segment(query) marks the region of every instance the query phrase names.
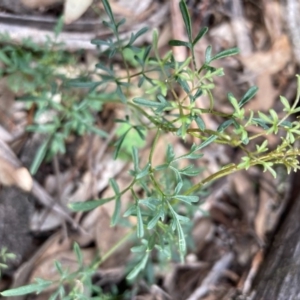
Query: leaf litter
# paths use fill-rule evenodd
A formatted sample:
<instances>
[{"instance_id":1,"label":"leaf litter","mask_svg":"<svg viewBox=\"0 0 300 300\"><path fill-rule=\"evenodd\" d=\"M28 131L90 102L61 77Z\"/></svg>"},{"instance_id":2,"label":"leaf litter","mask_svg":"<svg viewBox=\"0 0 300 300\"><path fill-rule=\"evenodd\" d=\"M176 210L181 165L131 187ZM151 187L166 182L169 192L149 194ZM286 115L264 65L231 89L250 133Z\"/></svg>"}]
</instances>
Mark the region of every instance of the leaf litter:
<instances>
[{"instance_id":1,"label":"leaf litter","mask_svg":"<svg viewBox=\"0 0 300 300\"><path fill-rule=\"evenodd\" d=\"M30 118L30 113L14 101L19 94L9 89L9 85L2 78L0 86L0 174L1 192L12 185L34 194L34 212L28 211L28 231L35 235L35 252L21 257L18 267L9 271L6 276L11 278L11 288L32 282L35 276L53 280L59 275L52 264L57 260L72 271L76 266L76 259L72 250L73 243L77 242L82 249L84 264L88 265L96 255L103 255L131 230L124 226L111 227L110 219L114 211L114 203L110 202L90 212L73 214L65 208L70 203L112 196L113 191L109 183L109 178L117 178L120 189L129 183L128 171L130 167L125 160L113 160L111 143L107 143L93 134L80 137L72 136L68 142L66 154L58 157L58 170L51 164L42 164L43 174L39 173L32 180L25 155L36 152L21 140L33 138L25 132L24 128ZM254 167L247 173L239 173L217 181L210 188L209 193L195 214L190 238L193 245L190 249L185 264L172 263L166 270L155 265L152 284L141 282L134 285L138 295L133 299L230 299L249 292L259 265L263 259L263 247L268 244L268 235L274 231L285 202L290 179L284 174L276 180ZM293 37L286 35L283 13L277 2L268 1L258 5L241 0L233 3L231 12L222 1L189 1L189 8L195 20L194 26L210 26L210 32L196 48L198 63L203 59L204 50L210 44L216 50L238 45L242 50L238 57L222 61L222 65L230 75L220 78L216 92L217 104L225 111L231 111L225 98L229 89L238 97L243 95L249 83L261 88L255 99L248 104L247 108L264 111L277 106L278 96L291 86L291 82L297 62L293 56ZM112 1L112 8L119 17L134 18L130 19L122 38L143 26L158 27L166 36L160 40L160 52L167 52L167 39L182 39L183 26L173 1L171 7L160 1L138 1L130 6L123 1ZM94 277L96 283L105 288L121 285L125 277L125 269L133 258L129 251L132 240L110 256L96 271ZM226 151L222 145L215 145L205 152L206 162L199 161L199 167L205 168L204 174L212 173L221 166L238 158L241 154ZM111 135L111 141L117 135L112 121L116 116L122 118L125 113L115 105L104 107L101 121ZM90 14L87 1L86 7L81 7L75 16L66 16L69 23L87 10L86 14L80 19L76 35L88 41L92 36L80 28L81 24ZM54 18L46 4L34 7L23 1L27 8L37 15ZM93 49L82 55L87 69L92 69L97 57ZM163 163L166 142L162 141L154 157L154 164ZM0 7L18 19L19 9L12 0L9 6ZM173 135L166 139L172 142L178 153L186 147ZM66 34L67 47L76 49L79 45ZM121 209L123 213L132 199L125 193ZM185 58L187 54L185 49L176 46L176 56ZM204 121L212 127L219 122L208 116ZM154 137L149 135L144 151L148 151ZM35 29L27 28L27 34L38 31L39 23L37 18ZM48 299L50 294L46 292L32 299ZM96 37L107 31L97 29L91 34ZM62 3L55 3L55 10L62 12ZM0 22L9 28L0 13ZM150 42L150 38L146 36L142 43ZM66 66L66 73L74 66ZM20 37L12 35L18 43ZM0 236L8 232L1 232Z\"/></svg>"}]
</instances>

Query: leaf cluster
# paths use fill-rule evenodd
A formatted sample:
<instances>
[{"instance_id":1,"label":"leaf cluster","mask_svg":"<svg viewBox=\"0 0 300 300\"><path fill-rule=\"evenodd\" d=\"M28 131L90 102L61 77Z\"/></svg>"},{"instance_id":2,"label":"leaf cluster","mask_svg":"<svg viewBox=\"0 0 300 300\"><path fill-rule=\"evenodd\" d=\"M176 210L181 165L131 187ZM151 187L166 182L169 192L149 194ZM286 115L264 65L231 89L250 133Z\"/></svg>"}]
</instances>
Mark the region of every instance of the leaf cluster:
<instances>
[{"instance_id":1,"label":"leaf cluster","mask_svg":"<svg viewBox=\"0 0 300 300\"><path fill-rule=\"evenodd\" d=\"M195 46L207 32L208 28L201 28L194 37L189 13L185 1L181 0L179 4L187 35L188 41L171 40L169 46L189 48L190 56L184 61L177 61L171 50L161 57L158 46L159 31L154 30L152 34L152 45L145 47L134 46L135 41L149 29L143 28L131 35L129 41L122 41L120 31L126 20L117 21L112 11L108 0L102 0L108 19L103 22L113 33L114 38L106 40L96 39L92 41L98 48L105 59L96 64L95 71L100 80L95 81L88 76L71 80L63 78L64 86L70 88L82 88L88 91L83 99L75 100L70 95L59 102L55 102L44 89L39 94L24 98L23 101L34 102L39 108L38 112L51 109L56 112L54 122L28 127L31 131L46 133L50 136L37 158L38 163L42 160L54 136L61 135L61 141L72 131L82 134L88 131L97 133L105 138L105 133L94 125L93 112L98 111L103 98L111 102L123 105L126 112L124 119L115 120L123 129L116 134L114 157L118 158L125 148L128 153L132 141L129 134L133 132L144 142L150 131L156 133L146 162L141 163L138 147L131 147L131 156L132 168L129 172L132 181L122 190L114 178L109 182L114 194L110 197L69 205L73 211L88 211L111 201L116 204L111 221L113 227L126 218L135 218L136 222L132 227L138 242L131 250L138 258L134 267L128 271L127 280L133 280L138 276L142 276L143 272L151 263L153 256L158 253L166 260L179 256L182 262L188 250L187 241L188 228L194 213L199 207L201 196L209 184L217 179L254 166L259 166L276 176L276 165L280 164L285 166L288 172L299 168L298 158L299 152L296 143L300 135L299 120L291 121L291 116L299 112L298 104L300 96L300 76L297 76L298 84L298 93L292 105L285 97L280 97L283 107L283 116L272 109L267 112L245 110L245 105L257 94L257 87L250 87L239 100L231 93L227 93L228 103L232 109L231 113L221 111L216 104L213 93L215 77L224 76L223 69L214 67L214 61L237 54L239 49L233 48L214 54L211 46L207 46L203 65L197 66L194 52ZM201 178L201 169L197 168L197 162L203 158L203 149L214 143L227 145L234 148L239 147L244 154L240 162L227 164L213 174ZM191 137L196 141L185 154L177 155L173 145L167 145L165 161L159 165L154 165L154 154L159 140L165 138L169 134L175 134L184 142ZM204 121L207 114L218 117L221 121L217 129L208 128ZM113 58L122 59L123 66L126 70L126 76L119 76L113 63ZM281 142L273 149L269 149L267 135L281 136ZM132 195L132 203L127 207L123 207L122 202L123 195L128 192ZM205 107L202 102L204 96L208 97L210 103ZM256 145L254 151L247 148L250 143ZM259 133L254 133L250 130L253 126L257 127ZM180 166L182 161L187 163L185 167ZM56 151L65 152L59 146ZM135 70L130 69L130 65L135 65ZM130 59L126 51L131 51ZM55 94L57 87L53 84ZM60 276L65 277L64 271ZM128 60L135 60L133 64ZM259 141L262 136L264 141Z\"/></svg>"}]
</instances>

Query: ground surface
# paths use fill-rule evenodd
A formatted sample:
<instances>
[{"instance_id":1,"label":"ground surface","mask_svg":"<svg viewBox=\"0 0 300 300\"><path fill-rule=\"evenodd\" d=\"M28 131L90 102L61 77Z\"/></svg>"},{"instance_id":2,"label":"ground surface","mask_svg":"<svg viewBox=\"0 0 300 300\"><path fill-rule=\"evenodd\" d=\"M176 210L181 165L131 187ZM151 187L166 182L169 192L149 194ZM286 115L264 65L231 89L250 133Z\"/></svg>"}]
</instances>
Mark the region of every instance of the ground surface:
<instances>
[{"instance_id":1,"label":"ground surface","mask_svg":"<svg viewBox=\"0 0 300 300\"><path fill-rule=\"evenodd\" d=\"M27 92L17 87L22 79L20 66L8 76L5 70L1 72L0 87L0 220L0 248L4 246L17 255L16 261L11 262L0 283L0 290L27 284L37 277L52 280L58 279L58 274L53 265L54 261L60 261L63 267L74 271L78 265L72 248L75 241L82 249L84 264L89 265L97 254L105 254L129 231L123 226L110 227L110 219L115 206L112 202L87 213L72 213L65 207L70 203L108 197L112 192L108 178L116 178L120 187L129 185L128 171L131 167L126 161L126 148L122 159L114 160L112 142L118 133L113 120L124 116L124 110L117 105L105 105L95 118L98 126L110 134L107 141L93 134L80 136L70 135L67 139L65 155L55 155L51 161L43 162L36 174L34 186L30 193L24 192L31 179L22 166L29 168L39 147L46 138L43 134L33 134L25 131L25 127L32 124L32 116L36 108L16 101ZM163 266L157 261L153 262L152 280L143 279L131 285L125 282L126 268L132 257L129 250L133 242L126 243L101 264L93 278L94 282L105 291L117 293L114 299L126 299L125 293L136 299L244 299L242 295L249 295L258 267L264 258L264 250L272 233L280 221L280 215L289 196L289 178L282 170L275 181L270 174L254 168L246 172L234 174L213 184L200 207L202 212L196 213L190 232L191 243L185 265L174 262ZM208 26L210 31L196 48L197 63L201 64L206 47L211 44L215 52L237 46L241 52L236 58L219 62L228 76L218 78L214 95L220 108L227 112L229 108L226 95L230 91L240 98L251 85L259 86L258 96L246 107L254 110L267 111L271 108L280 111L279 95L284 95L291 102L296 94L296 75L300 58L296 52L298 39L297 21L290 7L293 1L187 1L193 20L193 28ZM125 17L128 21L122 33L125 37L144 26L160 29L159 48L162 54L169 50L168 41L172 39L186 39L177 1L130 1L113 0L111 6L116 15ZM16 1L4 1L0 6L0 32L9 31L14 43L29 35L35 43L41 43L52 29L62 11L62 3L56 1L49 6L48 1L38 1L38 4ZM110 37L109 33L98 20L98 15L103 16L103 7L99 4L89 10L76 22L71 21L58 38L65 43L65 50L78 59L75 65L66 60L59 66L70 78L83 70L89 72L100 59L90 42L93 37ZM241 154L227 149L220 144L205 150L205 164L198 163L208 175L230 161L237 161ZM174 143L178 152L186 151L186 145L170 135L161 141L160 149L154 159L155 165L163 162L166 142ZM177 60L184 60L188 54L184 47L176 47L174 51ZM154 136L150 134L142 148L143 154L148 152ZM52 289L27 299L49 299ZM139 41L143 44L151 43L151 33ZM212 127L217 123L212 117L204 121ZM128 197L123 202L124 207L133 200ZM2 37L1 46L11 44ZM39 88L46 79L40 78ZM0 69L4 66L0 54ZM20 51L26 52L27 47L23 46ZM78 48L85 48L78 54ZM26 299L22 296L14 299Z\"/></svg>"}]
</instances>

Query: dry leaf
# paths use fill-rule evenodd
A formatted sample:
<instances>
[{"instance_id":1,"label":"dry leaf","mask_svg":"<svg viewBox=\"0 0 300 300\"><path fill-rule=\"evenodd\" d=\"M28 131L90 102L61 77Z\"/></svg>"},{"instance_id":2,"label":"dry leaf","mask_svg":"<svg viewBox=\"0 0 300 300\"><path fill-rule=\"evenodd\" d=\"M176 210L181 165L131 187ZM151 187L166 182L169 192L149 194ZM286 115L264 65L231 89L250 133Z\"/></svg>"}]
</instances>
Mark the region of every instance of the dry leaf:
<instances>
[{"instance_id":1,"label":"dry leaf","mask_svg":"<svg viewBox=\"0 0 300 300\"><path fill-rule=\"evenodd\" d=\"M285 35L283 35L275 41L273 46L268 52L258 51L253 54L246 57L241 57L241 60L247 69L253 72L258 75L262 73L275 74L282 70L291 59L291 54L292 54L290 45L288 37Z\"/></svg>"},{"instance_id":2,"label":"dry leaf","mask_svg":"<svg viewBox=\"0 0 300 300\"><path fill-rule=\"evenodd\" d=\"M67 0L65 1L64 12L64 20L65 24L69 24L75 21L81 17L86 11L92 3L94 1L92 0L84 0L80 1L76 0Z\"/></svg>"},{"instance_id":3,"label":"dry leaf","mask_svg":"<svg viewBox=\"0 0 300 300\"><path fill-rule=\"evenodd\" d=\"M114 247L131 229L124 227L117 225L111 228L110 221L111 223L111 218L105 207L100 207L98 210L98 221L96 225L96 243L99 250L101 256L104 255ZM101 268L110 268L119 266L124 264L127 260L129 256L130 252L130 246L128 241L121 246L106 260L101 264Z\"/></svg>"},{"instance_id":4,"label":"dry leaf","mask_svg":"<svg viewBox=\"0 0 300 300\"><path fill-rule=\"evenodd\" d=\"M2 158L0 158L0 182L4 185L9 186L14 185L28 192L32 189L33 181L31 176L27 169L23 167L19 168L16 168L8 162Z\"/></svg>"}]
</instances>

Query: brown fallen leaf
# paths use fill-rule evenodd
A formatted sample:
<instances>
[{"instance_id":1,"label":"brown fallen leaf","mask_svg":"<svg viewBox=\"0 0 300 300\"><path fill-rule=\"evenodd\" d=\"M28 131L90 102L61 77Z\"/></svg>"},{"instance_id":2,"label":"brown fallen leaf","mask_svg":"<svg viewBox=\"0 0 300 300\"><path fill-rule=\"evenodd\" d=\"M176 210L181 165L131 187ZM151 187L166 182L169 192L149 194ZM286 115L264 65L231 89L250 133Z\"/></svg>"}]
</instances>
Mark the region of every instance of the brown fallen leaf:
<instances>
[{"instance_id":1,"label":"brown fallen leaf","mask_svg":"<svg viewBox=\"0 0 300 300\"><path fill-rule=\"evenodd\" d=\"M10 186L14 185L22 189L27 192L29 192L32 188L33 184L33 180L30 174L27 169L23 167L17 168L4 159L0 157L0 183L6 186Z\"/></svg>"},{"instance_id":2,"label":"brown fallen leaf","mask_svg":"<svg viewBox=\"0 0 300 300\"><path fill-rule=\"evenodd\" d=\"M292 54L289 40L287 35L281 35L274 43L272 47L269 51L258 51L248 56L240 57L242 62L247 69L253 72L258 75L262 73L275 74L282 70L291 59L292 58Z\"/></svg>"},{"instance_id":3,"label":"brown fallen leaf","mask_svg":"<svg viewBox=\"0 0 300 300\"><path fill-rule=\"evenodd\" d=\"M74 0L67 0L65 1L64 10L64 20L65 24L69 24L75 21L81 17L86 11L92 3L94 1L92 0L86 0L82 1Z\"/></svg>"},{"instance_id":4,"label":"brown fallen leaf","mask_svg":"<svg viewBox=\"0 0 300 300\"><path fill-rule=\"evenodd\" d=\"M44 205L57 213L65 219L69 221L75 228L79 225L69 216L70 212L64 205L55 201L45 190L38 182L32 179L32 187L27 191L31 191L31 194L35 196L37 200ZM10 174L7 170L3 172L2 177L3 181L9 183L5 185L12 185L12 180L23 181L19 178L23 178L25 173L23 169L27 170L22 167L22 163L11 149L5 142L0 139L0 159L4 160L4 164L0 164L2 165L6 164L3 168L10 168L6 166L8 165L13 169L20 170L15 174L16 178L11 179L10 176L5 177L5 175ZM18 187L22 188L23 187L28 188L29 184L25 182ZM1 183L1 177L0 180Z\"/></svg>"}]
</instances>

